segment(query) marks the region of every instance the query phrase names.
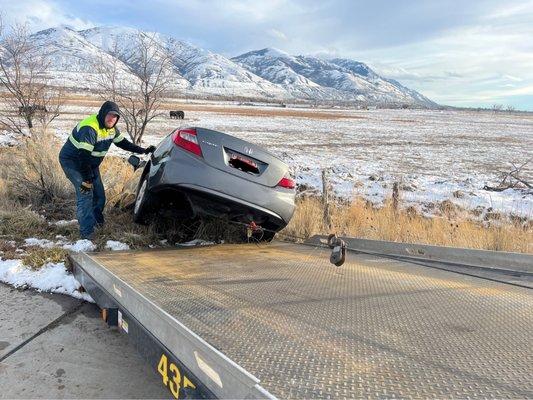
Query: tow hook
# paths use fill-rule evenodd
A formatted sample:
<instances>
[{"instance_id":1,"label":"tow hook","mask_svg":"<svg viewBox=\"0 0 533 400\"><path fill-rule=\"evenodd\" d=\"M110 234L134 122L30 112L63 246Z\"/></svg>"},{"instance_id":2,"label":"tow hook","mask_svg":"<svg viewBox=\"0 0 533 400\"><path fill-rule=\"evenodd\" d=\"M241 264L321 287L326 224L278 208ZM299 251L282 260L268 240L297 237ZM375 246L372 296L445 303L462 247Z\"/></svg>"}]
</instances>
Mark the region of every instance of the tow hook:
<instances>
[{"instance_id":1,"label":"tow hook","mask_svg":"<svg viewBox=\"0 0 533 400\"><path fill-rule=\"evenodd\" d=\"M346 257L346 244L343 240L339 238L334 234L330 234L327 241L328 245L332 250L330 258L330 262L336 266L339 267L343 265L345 261Z\"/></svg>"},{"instance_id":2,"label":"tow hook","mask_svg":"<svg viewBox=\"0 0 533 400\"><path fill-rule=\"evenodd\" d=\"M256 231L257 232L261 232L262 230L262 228L253 221L251 221L246 227L246 234L248 239L250 239Z\"/></svg>"}]
</instances>

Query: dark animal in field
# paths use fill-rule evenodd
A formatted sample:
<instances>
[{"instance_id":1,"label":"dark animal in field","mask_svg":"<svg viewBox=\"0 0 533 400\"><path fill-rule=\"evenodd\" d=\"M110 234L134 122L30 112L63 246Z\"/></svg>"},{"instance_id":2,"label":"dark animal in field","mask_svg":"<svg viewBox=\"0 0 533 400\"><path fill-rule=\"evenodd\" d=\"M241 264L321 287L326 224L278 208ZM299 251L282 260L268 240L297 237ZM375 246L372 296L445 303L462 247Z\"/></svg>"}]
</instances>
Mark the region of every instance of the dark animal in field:
<instances>
[{"instance_id":1,"label":"dark animal in field","mask_svg":"<svg viewBox=\"0 0 533 400\"><path fill-rule=\"evenodd\" d=\"M176 110L174 111L170 111L169 114L170 118L173 119L184 119L184 112L182 111Z\"/></svg>"}]
</instances>

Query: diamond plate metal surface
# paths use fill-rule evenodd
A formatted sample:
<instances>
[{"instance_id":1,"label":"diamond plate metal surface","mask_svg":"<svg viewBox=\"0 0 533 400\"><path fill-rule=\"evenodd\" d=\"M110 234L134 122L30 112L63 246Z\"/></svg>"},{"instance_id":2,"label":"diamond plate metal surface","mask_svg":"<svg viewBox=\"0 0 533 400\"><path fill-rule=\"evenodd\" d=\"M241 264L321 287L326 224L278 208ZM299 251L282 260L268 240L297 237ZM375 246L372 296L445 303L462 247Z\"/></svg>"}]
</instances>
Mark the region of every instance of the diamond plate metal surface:
<instances>
[{"instance_id":1,"label":"diamond plate metal surface","mask_svg":"<svg viewBox=\"0 0 533 400\"><path fill-rule=\"evenodd\" d=\"M340 269L329 263L329 249L281 243L259 246L252 245L225 245L201 248L94 255L96 260L225 354L260 379L263 387L279 398L468 398L533 398L533 298L531 290L398 261L349 253L345 264Z\"/></svg>"}]
</instances>

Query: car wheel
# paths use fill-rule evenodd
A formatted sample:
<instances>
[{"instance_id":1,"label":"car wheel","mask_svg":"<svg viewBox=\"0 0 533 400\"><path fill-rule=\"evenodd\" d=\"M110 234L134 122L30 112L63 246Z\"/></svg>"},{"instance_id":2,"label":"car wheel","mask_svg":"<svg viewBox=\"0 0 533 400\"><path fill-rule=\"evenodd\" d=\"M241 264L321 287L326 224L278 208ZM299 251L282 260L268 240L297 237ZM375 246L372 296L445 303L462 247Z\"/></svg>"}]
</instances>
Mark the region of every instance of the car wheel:
<instances>
[{"instance_id":1,"label":"car wheel","mask_svg":"<svg viewBox=\"0 0 533 400\"><path fill-rule=\"evenodd\" d=\"M148 186L148 174L145 174L139 185L136 196L136 199L134 207L134 214L133 216L134 222L145 225L149 222L148 217L150 207L151 199L151 195L147 188Z\"/></svg>"}]
</instances>

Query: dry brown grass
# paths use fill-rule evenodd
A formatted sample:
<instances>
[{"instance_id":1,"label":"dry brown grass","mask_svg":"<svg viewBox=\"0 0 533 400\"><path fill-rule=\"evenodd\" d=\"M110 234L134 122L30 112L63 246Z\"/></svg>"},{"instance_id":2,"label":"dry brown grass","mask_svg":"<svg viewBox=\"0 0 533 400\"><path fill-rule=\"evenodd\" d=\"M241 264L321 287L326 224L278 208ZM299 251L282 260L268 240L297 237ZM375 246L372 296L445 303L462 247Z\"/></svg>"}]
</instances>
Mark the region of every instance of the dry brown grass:
<instances>
[{"instance_id":1,"label":"dry brown grass","mask_svg":"<svg viewBox=\"0 0 533 400\"><path fill-rule=\"evenodd\" d=\"M212 112L221 115L233 115L259 117L274 117L278 116L283 117L290 117L305 118L327 120L350 119L368 119L364 116L338 112L317 111L311 110L276 108L269 109L259 108L255 109L252 107L248 108L230 107L203 106L201 107L191 107L190 110L195 111ZM182 109L186 110L186 106Z\"/></svg>"},{"instance_id":2,"label":"dry brown grass","mask_svg":"<svg viewBox=\"0 0 533 400\"><path fill-rule=\"evenodd\" d=\"M161 104L160 109L165 111L178 110L200 112L210 112L222 115L229 115L273 117L277 116L333 120L340 119L367 119L368 117L343 110L328 111L323 109L316 109L286 108L278 107L266 108L251 106L219 106L215 100L210 103L184 103L168 99ZM92 96L91 97L74 94L69 94L66 99L68 104L72 105L88 107L101 107L102 101L100 98ZM64 114L72 114L72 112L65 111Z\"/></svg>"},{"instance_id":3,"label":"dry brown grass","mask_svg":"<svg viewBox=\"0 0 533 400\"><path fill-rule=\"evenodd\" d=\"M58 155L61 144L53 134L45 131L35 131L30 138L25 138L19 146L3 150L0 154L0 167L2 171L0 178L3 182L0 186L0 196L3 202L9 201L31 206L36 209L42 210L48 214L58 214L63 215L66 209L70 209L73 203L71 184L66 178L59 164Z\"/></svg>"},{"instance_id":4,"label":"dry brown grass","mask_svg":"<svg viewBox=\"0 0 533 400\"><path fill-rule=\"evenodd\" d=\"M24 208L18 207L14 207L10 209L0 209L0 237L12 240L19 240L30 237L49 237L49 229L48 224L45 219L28 207Z\"/></svg>"},{"instance_id":5,"label":"dry brown grass","mask_svg":"<svg viewBox=\"0 0 533 400\"><path fill-rule=\"evenodd\" d=\"M0 258L5 259L15 259L20 257L19 253L17 251L16 252L17 248L16 242L9 240L0 239Z\"/></svg>"},{"instance_id":6,"label":"dry brown grass","mask_svg":"<svg viewBox=\"0 0 533 400\"><path fill-rule=\"evenodd\" d=\"M327 230L322 220L323 207L319 198L303 198L298 201L296 213L288 226L282 233L303 237L308 237L314 234L328 234L332 232L342 235L362 238L402 242L448 246L503 251L533 253L533 226L531 222L517 221L493 221L485 224L471 220L458 218L454 209L450 208L448 204L443 204L444 213L443 217L426 218L412 209L395 211L389 201L381 208L376 208L362 200L356 200L349 205L337 206L332 206L332 228Z\"/></svg>"},{"instance_id":7,"label":"dry brown grass","mask_svg":"<svg viewBox=\"0 0 533 400\"><path fill-rule=\"evenodd\" d=\"M66 262L68 252L61 248L32 248L28 250L26 255L22 257L22 264L34 270L38 270L48 263L55 263Z\"/></svg>"},{"instance_id":8,"label":"dry brown grass","mask_svg":"<svg viewBox=\"0 0 533 400\"><path fill-rule=\"evenodd\" d=\"M93 241L97 246L98 250L104 250L106 242L109 240L119 241L128 244L133 249L147 247L152 244L157 244L159 239L158 237L149 226L144 226L134 223L131 212L118 209L109 209L105 214L106 221L104 227L96 229Z\"/></svg>"},{"instance_id":9,"label":"dry brown grass","mask_svg":"<svg viewBox=\"0 0 533 400\"><path fill-rule=\"evenodd\" d=\"M137 184L140 177L141 169L134 171L133 167L125 160L119 157L113 156L106 156L100 168L100 172L106 193L106 208L112 208L124 203L131 202L134 198Z\"/></svg>"}]
</instances>

